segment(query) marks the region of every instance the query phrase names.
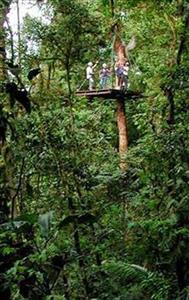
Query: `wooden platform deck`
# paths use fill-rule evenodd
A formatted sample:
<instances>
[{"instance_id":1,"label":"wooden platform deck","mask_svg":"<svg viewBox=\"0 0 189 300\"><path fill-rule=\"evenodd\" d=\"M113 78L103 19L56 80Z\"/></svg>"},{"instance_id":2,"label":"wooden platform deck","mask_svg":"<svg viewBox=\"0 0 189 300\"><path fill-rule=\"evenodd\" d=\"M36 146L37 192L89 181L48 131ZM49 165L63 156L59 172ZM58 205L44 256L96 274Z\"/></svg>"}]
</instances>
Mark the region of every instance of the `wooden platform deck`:
<instances>
[{"instance_id":1,"label":"wooden platform deck","mask_svg":"<svg viewBox=\"0 0 189 300\"><path fill-rule=\"evenodd\" d=\"M76 94L77 96L86 97L90 99L92 99L96 97L99 98L112 100L117 99L122 99L126 100L133 99L141 98L142 96L142 94L138 92L135 92L127 90L109 89L105 89L101 90L90 90L92 91L86 90L87 91L81 90L76 92Z\"/></svg>"}]
</instances>

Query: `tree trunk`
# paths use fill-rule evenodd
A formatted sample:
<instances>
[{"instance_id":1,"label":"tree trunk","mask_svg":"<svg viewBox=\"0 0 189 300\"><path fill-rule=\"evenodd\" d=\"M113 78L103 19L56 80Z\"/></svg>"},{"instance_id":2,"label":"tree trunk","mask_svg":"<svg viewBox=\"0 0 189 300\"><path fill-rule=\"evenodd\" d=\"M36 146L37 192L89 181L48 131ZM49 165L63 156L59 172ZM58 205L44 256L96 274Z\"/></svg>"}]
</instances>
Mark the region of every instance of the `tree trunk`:
<instances>
[{"instance_id":1,"label":"tree trunk","mask_svg":"<svg viewBox=\"0 0 189 300\"><path fill-rule=\"evenodd\" d=\"M7 1L3 3L5 5L1 4L0 13L0 85L3 86L5 81L8 77L6 65L5 60L6 62L6 56L5 47L6 43L5 36L6 38L4 24L6 20L9 10L11 1ZM14 176L15 176L11 166L10 167L11 157L11 153L9 153L9 150L6 143L5 145L6 149L5 166L5 175L3 180L4 186L4 193L7 196L6 201L12 201L11 206L12 204L11 212L12 218L14 218L16 214L16 201L14 200L14 196L15 194L13 180ZM6 205L8 206L7 202ZM2 107L3 109L3 104Z\"/></svg>"},{"instance_id":2,"label":"tree trunk","mask_svg":"<svg viewBox=\"0 0 189 300\"><path fill-rule=\"evenodd\" d=\"M6 5L0 9L0 82L2 82L6 79L7 75L7 73L5 65L6 54L5 49L5 32L4 25L8 11L9 11L9 5Z\"/></svg>"},{"instance_id":3,"label":"tree trunk","mask_svg":"<svg viewBox=\"0 0 189 300\"><path fill-rule=\"evenodd\" d=\"M120 169L125 170L126 168L125 155L128 149L128 133L126 117L125 110L125 105L124 100L123 98L119 98L118 100L117 98L117 123L119 135L119 144L120 164ZM113 44L113 49L117 57L117 63L120 65L124 65L127 60L125 45L122 41L119 35L120 26L116 25L116 26L114 30L115 38Z\"/></svg>"},{"instance_id":4,"label":"tree trunk","mask_svg":"<svg viewBox=\"0 0 189 300\"><path fill-rule=\"evenodd\" d=\"M20 5L19 0L16 1L17 17L17 28L18 44L18 63L20 67L21 65L21 33L20 18Z\"/></svg>"},{"instance_id":5,"label":"tree trunk","mask_svg":"<svg viewBox=\"0 0 189 300\"><path fill-rule=\"evenodd\" d=\"M119 137L119 145L120 163L120 167L123 171L126 168L125 155L128 149L128 137L127 122L125 112L125 106L124 99L120 98L121 99L117 99L117 122Z\"/></svg>"}]
</instances>

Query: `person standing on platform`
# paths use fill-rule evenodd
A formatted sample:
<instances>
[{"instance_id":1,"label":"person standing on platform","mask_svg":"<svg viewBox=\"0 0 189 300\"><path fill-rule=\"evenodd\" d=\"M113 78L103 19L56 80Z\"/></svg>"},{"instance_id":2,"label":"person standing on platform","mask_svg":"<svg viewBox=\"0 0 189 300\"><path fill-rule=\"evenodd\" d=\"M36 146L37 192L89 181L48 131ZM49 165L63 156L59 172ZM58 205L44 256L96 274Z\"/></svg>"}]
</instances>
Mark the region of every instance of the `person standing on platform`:
<instances>
[{"instance_id":1,"label":"person standing on platform","mask_svg":"<svg viewBox=\"0 0 189 300\"><path fill-rule=\"evenodd\" d=\"M88 81L88 88L89 90L93 90L94 88L94 69L96 66L98 62L94 63L96 64L94 66L92 62L89 62L86 69L86 78Z\"/></svg>"},{"instance_id":2,"label":"person standing on platform","mask_svg":"<svg viewBox=\"0 0 189 300\"><path fill-rule=\"evenodd\" d=\"M122 85L123 85L124 71L124 64L122 64L118 62L116 62L115 66L116 82L116 89L121 89Z\"/></svg>"},{"instance_id":3,"label":"person standing on platform","mask_svg":"<svg viewBox=\"0 0 189 300\"><path fill-rule=\"evenodd\" d=\"M100 75L99 73L100 77L100 89L106 89L107 87L107 83L110 75L110 71L105 63L102 65L102 69L100 71Z\"/></svg>"},{"instance_id":4,"label":"person standing on platform","mask_svg":"<svg viewBox=\"0 0 189 300\"><path fill-rule=\"evenodd\" d=\"M123 69L123 75L122 88L123 86L126 90L128 86L128 78L129 66L129 62L127 61L124 66Z\"/></svg>"}]
</instances>

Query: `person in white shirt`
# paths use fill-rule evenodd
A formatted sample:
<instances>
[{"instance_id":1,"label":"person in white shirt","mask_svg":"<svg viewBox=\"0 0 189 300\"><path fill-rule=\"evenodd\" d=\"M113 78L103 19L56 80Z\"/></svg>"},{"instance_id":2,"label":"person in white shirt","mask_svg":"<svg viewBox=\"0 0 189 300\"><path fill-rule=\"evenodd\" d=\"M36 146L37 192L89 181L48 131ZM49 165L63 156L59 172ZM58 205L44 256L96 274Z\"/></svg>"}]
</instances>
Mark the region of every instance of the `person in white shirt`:
<instances>
[{"instance_id":1,"label":"person in white shirt","mask_svg":"<svg viewBox=\"0 0 189 300\"><path fill-rule=\"evenodd\" d=\"M93 90L94 86L94 77L93 79L94 75L94 69L96 65L95 63L94 67L92 62L89 62L86 69L86 78L88 81L88 86L89 90Z\"/></svg>"},{"instance_id":2,"label":"person in white shirt","mask_svg":"<svg viewBox=\"0 0 189 300\"><path fill-rule=\"evenodd\" d=\"M123 78L122 85L126 90L128 86L128 78L129 66L129 62L127 61L124 66L123 69Z\"/></svg>"}]
</instances>

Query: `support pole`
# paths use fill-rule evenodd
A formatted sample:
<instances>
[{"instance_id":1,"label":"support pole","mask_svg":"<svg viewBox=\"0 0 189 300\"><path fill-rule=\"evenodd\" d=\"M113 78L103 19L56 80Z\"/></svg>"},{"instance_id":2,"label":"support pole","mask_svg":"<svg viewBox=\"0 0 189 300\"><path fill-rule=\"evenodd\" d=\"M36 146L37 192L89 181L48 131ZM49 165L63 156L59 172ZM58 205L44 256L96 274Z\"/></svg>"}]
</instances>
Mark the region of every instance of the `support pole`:
<instances>
[{"instance_id":1,"label":"support pole","mask_svg":"<svg viewBox=\"0 0 189 300\"><path fill-rule=\"evenodd\" d=\"M119 98L118 100L117 98L117 122L119 138L119 146L120 164L120 168L121 170L125 170L126 168L125 153L126 155L128 148L128 134L127 121L125 111L125 103L123 98Z\"/></svg>"}]
</instances>

